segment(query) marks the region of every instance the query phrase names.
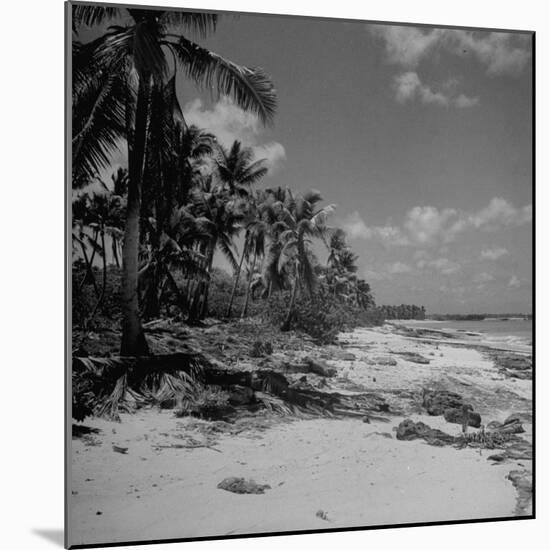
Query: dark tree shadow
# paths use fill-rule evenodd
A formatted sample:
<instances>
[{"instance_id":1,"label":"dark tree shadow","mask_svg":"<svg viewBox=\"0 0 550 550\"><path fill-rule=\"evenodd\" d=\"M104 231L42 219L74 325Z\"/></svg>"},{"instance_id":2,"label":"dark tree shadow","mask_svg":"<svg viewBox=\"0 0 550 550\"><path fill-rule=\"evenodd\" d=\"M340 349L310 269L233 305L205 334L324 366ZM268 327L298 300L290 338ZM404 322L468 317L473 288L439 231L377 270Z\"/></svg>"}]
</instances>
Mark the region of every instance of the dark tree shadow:
<instances>
[{"instance_id":1,"label":"dark tree shadow","mask_svg":"<svg viewBox=\"0 0 550 550\"><path fill-rule=\"evenodd\" d=\"M64 529L33 529L33 533L55 544L60 547L64 547Z\"/></svg>"}]
</instances>

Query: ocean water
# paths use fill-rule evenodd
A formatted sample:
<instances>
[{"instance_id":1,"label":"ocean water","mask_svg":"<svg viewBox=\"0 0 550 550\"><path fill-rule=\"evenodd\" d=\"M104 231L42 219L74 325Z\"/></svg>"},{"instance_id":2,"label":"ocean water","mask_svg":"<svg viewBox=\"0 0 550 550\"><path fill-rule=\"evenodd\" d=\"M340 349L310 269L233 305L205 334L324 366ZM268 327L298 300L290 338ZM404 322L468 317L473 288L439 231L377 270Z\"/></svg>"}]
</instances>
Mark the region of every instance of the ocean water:
<instances>
[{"instance_id":1,"label":"ocean water","mask_svg":"<svg viewBox=\"0 0 550 550\"><path fill-rule=\"evenodd\" d=\"M457 338L464 339L498 348L522 351L532 351L532 321L521 319L513 318L509 319L490 319L479 321L405 321L398 323L415 328L421 328L441 330L451 333Z\"/></svg>"}]
</instances>

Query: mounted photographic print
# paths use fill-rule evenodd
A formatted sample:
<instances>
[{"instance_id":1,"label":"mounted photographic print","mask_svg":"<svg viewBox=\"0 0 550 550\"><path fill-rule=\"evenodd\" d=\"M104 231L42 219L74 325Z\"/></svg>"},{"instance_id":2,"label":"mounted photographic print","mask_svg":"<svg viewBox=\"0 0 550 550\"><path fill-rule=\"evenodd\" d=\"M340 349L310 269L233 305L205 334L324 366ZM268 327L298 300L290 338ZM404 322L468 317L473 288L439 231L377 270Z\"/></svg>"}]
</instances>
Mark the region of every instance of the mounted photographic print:
<instances>
[{"instance_id":1,"label":"mounted photographic print","mask_svg":"<svg viewBox=\"0 0 550 550\"><path fill-rule=\"evenodd\" d=\"M304 17L72 2L67 4L67 350L66 545L71 547L252 536L534 517L533 488L533 80L534 32L459 28Z\"/></svg>"}]
</instances>

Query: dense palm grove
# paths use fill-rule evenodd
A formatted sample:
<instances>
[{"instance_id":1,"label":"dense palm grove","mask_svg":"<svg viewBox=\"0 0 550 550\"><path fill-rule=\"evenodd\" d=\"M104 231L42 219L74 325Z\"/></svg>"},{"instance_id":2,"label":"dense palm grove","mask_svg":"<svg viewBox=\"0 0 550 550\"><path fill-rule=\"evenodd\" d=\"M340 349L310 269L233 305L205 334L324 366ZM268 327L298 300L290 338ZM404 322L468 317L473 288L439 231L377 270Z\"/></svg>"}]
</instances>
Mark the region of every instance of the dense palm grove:
<instances>
[{"instance_id":1,"label":"dense palm grove","mask_svg":"<svg viewBox=\"0 0 550 550\"><path fill-rule=\"evenodd\" d=\"M216 30L217 15L153 10L74 6L73 11L73 158L73 323L90 330L105 317L122 321L121 355L145 355L149 351L141 323L166 316L188 323L199 323L209 315L227 319L259 315L285 330L301 328L321 340L332 338L345 324L378 322L386 317L424 317L424 310L411 305L377 310L369 284L357 276L357 257L346 243L345 233L327 222L335 206L322 204L322 196L314 190L298 194L288 187L266 188L259 185L268 172L265 160L255 158L253 150L236 141L227 149L209 132L186 123L176 92L176 76L180 71L200 88L213 89L265 123L272 122L276 109L276 95L272 82L262 70L240 66L196 44L188 36L203 37ZM128 169L119 168L107 182L99 176L108 169L112 155L119 147L127 147ZM215 254L222 254L233 271L232 277L214 267ZM98 37L85 43L79 42L79 32L83 27L96 29ZM313 250L319 246L326 248L328 259L322 265Z\"/></svg>"}]
</instances>

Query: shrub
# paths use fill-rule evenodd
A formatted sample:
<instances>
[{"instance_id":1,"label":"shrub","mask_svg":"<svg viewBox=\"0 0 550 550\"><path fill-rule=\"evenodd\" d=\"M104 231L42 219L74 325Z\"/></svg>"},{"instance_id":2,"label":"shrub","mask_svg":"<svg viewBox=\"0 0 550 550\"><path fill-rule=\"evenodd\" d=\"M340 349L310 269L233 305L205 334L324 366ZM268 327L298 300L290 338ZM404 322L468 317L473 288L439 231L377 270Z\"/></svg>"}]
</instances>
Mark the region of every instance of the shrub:
<instances>
[{"instance_id":1,"label":"shrub","mask_svg":"<svg viewBox=\"0 0 550 550\"><path fill-rule=\"evenodd\" d=\"M89 318L98 300L91 282L87 281L81 286L81 283L86 273L85 267L83 261L75 261L72 267L72 322L75 327L84 325ZM121 314L120 305L121 270L115 266L108 266L107 271L107 282L105 294L101 307L98 310L93 323L95 327L112 326L113 322L118 320ZM101 269L94 267L93 270L97 286L101 293L103 273Z\"/></svg>"},{"instance_id":2,"label":"shrub","mask_svg":"<svg viewBox=\"0 0 550 550\"><path fill-rule=\"evenodd\" d=\"M331 296L317 295L312 298L308 295L302 294L296 300L291 323L291 328L308 334L319 344L326 344L333 343L339 332L352 329L357 326L369 326L382 323L383 319L380 312L374 308L369 310L352 307ZM272 296L267 303L265 314L269 321L280 327L286 319L290 297L288 292L283 292Z\"/></svg>"}]
</instances>

